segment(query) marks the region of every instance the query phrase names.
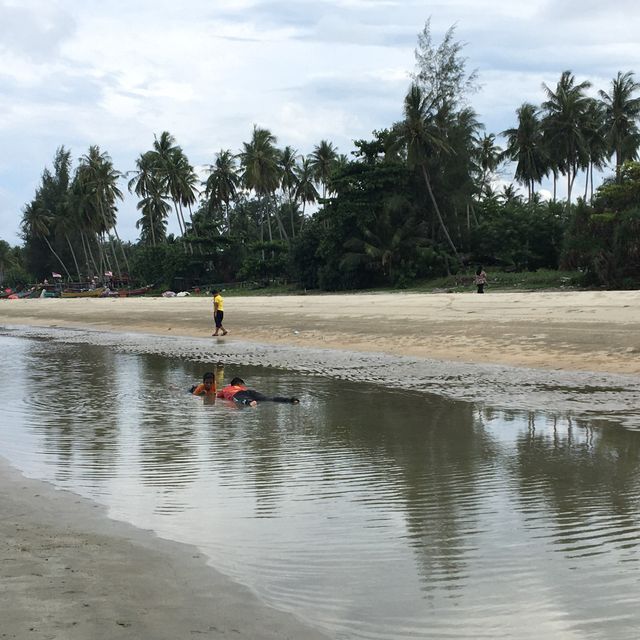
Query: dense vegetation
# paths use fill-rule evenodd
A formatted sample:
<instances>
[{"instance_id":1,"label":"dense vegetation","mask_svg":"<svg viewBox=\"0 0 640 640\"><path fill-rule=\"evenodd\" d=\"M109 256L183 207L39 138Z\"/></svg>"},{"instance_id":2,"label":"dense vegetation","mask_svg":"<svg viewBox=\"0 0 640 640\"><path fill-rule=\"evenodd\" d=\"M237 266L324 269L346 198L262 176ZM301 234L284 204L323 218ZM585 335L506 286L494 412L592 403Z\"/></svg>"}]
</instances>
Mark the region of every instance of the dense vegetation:
<instances>
[{"instance_id":1,"label":"dense vegetation","mask_svg":"<svg viewBox=\"0 0 640 640\"><path fill-rule=\"evenodd\" d=\"M640 87L632 72L618 73L608 90L589 97L590 82L578 82L572 72L563 71L555 87L543 86L545 100L539 105L525 103L516 110L517 125L501 133L506 144L500 149L495 134L487 134L469 103L478 82L450 28L440 44L434 45L428 21L418 40L415 75L404 101L403 119L371 134L371 139L355 141L350 159L339 153L332 143L322 140L306 158L291 147L280 149L272 132L254 125L250 140L237 152L221 149L203 180L169 132L162 132L137 160L135 170L121 174L105 151L93 145L73 169L70 151L61 146L22 215L23 246L13 248L0 240L0 281L10 284L45 278L55 270L69 280L81 281L112 271L116 280L178 288L244 281L261 283L294 282L300 287L336 290L384 286L407 287L420 280L458 272L477 262L510 270L564 269L581 270L585 284L612 287L635 287L640 277L640 165L635 162L640 144ZM125 188L137 197L139 240L135 243L121 242L116 227L118 206ZM514 181L526 187L526 199L511 184L498 193L492 188L501 165L514 166ZM553 197L544 203L535 190L546 177L553 181ZM594 190L592 171L605 169L611 161L612 177ZM559 179L565 180L568 199L557 202L554 189ZM175 216L180 234L167 236L168 217Z\"/></svg>"}]
</instances>

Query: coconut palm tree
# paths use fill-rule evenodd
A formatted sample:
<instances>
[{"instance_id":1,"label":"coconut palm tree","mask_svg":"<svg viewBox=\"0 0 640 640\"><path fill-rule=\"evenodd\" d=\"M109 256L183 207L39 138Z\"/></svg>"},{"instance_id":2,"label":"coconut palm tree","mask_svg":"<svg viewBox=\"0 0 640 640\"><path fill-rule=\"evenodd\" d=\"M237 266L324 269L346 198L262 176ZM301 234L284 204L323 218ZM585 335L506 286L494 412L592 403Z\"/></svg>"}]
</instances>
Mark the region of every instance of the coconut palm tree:
<instances>
[{"instance_id":1,"label":"coconut palm tree","mask_svg":"<svg viewBox=\"0 0 640 640\"><path fill-rule=\"evenodd\" d=\"M152 159L154 170L160 175L165 191L162 195L170 195L173 203L181 234L186 234L186 225L182 209L183 205L189 205L195 202L195 174L181 148L177 146L174 138L169 132L165 131L154 138L153 149L154 155Z\"/></svg>"},{"instance_id":2,"label":"coconut palm tree","mask_svg":"<svg viewBox=\"0 0 640 640\"><path fill-rule=\"evenodd\" d=\"M88 206L94 208L102 224L102 228L98 227L98 233L106 234L111 246L117 270L121 273L117 257L110 234L112 230L118 241L128 272L131 273L130 268L123 244L118 234L116 225L117 213L116 200L123 200L123 195L116 183L123 175L114 168L112 160L107 152L101 152L97 145L91 145L88 153L81 157L78 165L77 174L78 183L84 199Z\"/></svg>"},{"instance_id":3,"label":"coconut palm tree","mask_svg":"<svg viewBox=\"0 0 640 640\"><path fill-rule=\"evenodd\" d=\"M159 191L155 191L140 200L137 205L137 209L141 212L141 218L136 221L136 228L141 229L140 238L140 243L156 246L159 241L163 243L166 239L167 219L171 210L171 206L162 196Z\"/></svg>"},{"instance_id":4,"label":"coconut palm tree","mask_svg":"<svg viewBox=\"0 0 640 640\"><path fill-rule=\"evenodd\" d=\"M638 128L638 122L640 118L640 97L633 96L640 90L640 84L634 80L634 73L629 71L624 73L618 72L616 78L612 80L610 93L599 90L599 95L604 105L605 134L610 156L615 154L616 172L617 181L620 181L620 170L623 163L627 160L635 160L640 146L640 132Z\"/></svg>"},{"instance_id":5,"label":"coconut palm tree","mask_svg":"<svg viewBox=\"0 0 640 640\"><path fill-rule=\"evenodd\" d=\"M333 170L338 159L337 148L331 143L323 139L319 144L315 146L310 156L312 169L314 173L314 177L317 183L322 185L323 194L321 199L326 200L328 187Z\"/></svg>"},{"instance_id":6,"label":"coconut palm tree","mask_svg":"<svg viewBox=\"0 0 640 640\"><path fill-rule=\"evenodd\" d=\"M434 123L435 115L433 111L434 104L429 95L425 95L423 91L417 84L413 84L405 98L404 105L404 120L394 126L394 132L397 145L403 146L406 150L407 161L410 168L417 168L421 173L428 193L442 231L455 256L459 258L458 252L449 233L433 190L429 170L429 162L439 153L449 153L451 149L442 132Z\"/></svg>"},{"instance_id":7,"label":"coconut palm tree","mask_svg":"<svg viewBox=\"0 0 640 640\"><path fill-rule=\"evenodd\" d=\"M298 184L297 166L298 152L290 146L286 146L282 152L280 158L281 180L280 185L282 190L286 196L290 215L291 233L292 238L295 237L295 229L294 214L295 208L294 197Z\"/></svg>"},{"instance_id":8,"label":"coconut palm tree","mask_svg":"<svg viewBox=\"0 0 640 640\"><path fill-rule=\"evenodd\" d=\"M549 144L558 149L562 159L561 170L567 178L567 208L571 203L572 189L578 170L588 165L588 152L585 132L587 128L587 115L589 107L590 99L585 92L592 84L586 80L578 84L574 75L569 71L563 71L554 91L543 83L543 88L548 98L542 105L544 113L543 127L548 134Z\"/></svg>"},{"instance_id":9,"label":"coconut palm tree","mask_svg":"<svg viewBox=\"0 0 640 640\"><path fill-rule=\"evenodd\" d=\"M281 170L280 165L280 154L275 145L277 141L276 137L267 129L260 128L254 125L251 141L243 144L243 149L239 156L243 170L242 180L246 188L254 191L262 203L263 217L267 221L269 237L269 242L273 241L273 235L271 225L271 216L269 208L269 200L274 194L280 183ZM263 229L261 224L261 240L263 240ZM280 223L281 233L285 230Z\"/></svg>"},{"instance_id":10,"label":"coconut palm tree","mask_svg":"<svg viewBox=\"0 0 640 640\"><path fill-rule=\"evenodd\" d=\"M505 130L501 133L507 140L507 146L502 157L517 163L514 177L516 181L527 186L528 197L531 202L535 189L535 183L540 183L547 172L547 160L541 123L538 117L538 109L530 103L523 103L516 111L518 123L517 127Z\"/></svg>"},{"instance_id":11,"label":"coconut palm tree","mask_svg":"<svg viewBox=\"0 0 640 640\"><path fill-rule=\"evenodd\" d=\"M477 185L477 191L480 198L484 195L491 182L491 180L501 163L503 155L503 150L496 142L496 138L495 134L483 134L482 137L476 137L474 141L475 143L472 153L478 178Z\"/></svg>"},{"instance_id":12,"label":"coconut palm tree","mask_svg":"<svg viewBox=\"0 0 640 640\"><path fill-rule=\"evenodd\" d=\"M604 117L604 108L603 103L591 98L589 102L585 115L585 124L583 132L585 140L587 153L587 163L585 169L585 180L584 199L587 200L589 189L589 184L591 187L591 200L593 200L593 174L594 168L601 170L605 168L609 153L606 140Z\"/></svg>"},{"instance_id":13,"label":"coconut palm tree","mask_svg":"<svg viewBox=\"0 0 640 640\"><path fill-rule=\"evenodd\" d=\"M166 200L168 193L165 176L158 169L158 157L156 151L148 151L141 154L136 161L136 169L128 184L129 193L134 193L140 197L137 207L143 215L136 223L136 227L142 229L141 240L147 244L151 239L151 245L156 246L158 242L166 240L166 233L167 221L171 207Z\"/></svg>"},{"instance_id":14,"label":"coconut palm tree","mask_svg":"<svg viewBox=\"0 0 640 640\"><path fill-rule=\"evenodd\" d=\"M211 172L205 183L205 197L208 203L210 212L224 205L227 230L228 235L231 231L230 203L236 199L237 195L237 191L240 184L240 177L237 172L236 161L234 154L229 150L222 150L217 153L214 165L209 167Z\"/></svg>"},{"instance_id":15,"label":"coconut palm tree","mask_svg":"<svg viewBox=\"0 0 640 640\"><path fill-rule=\"evenodd\" d=\"M193 167L189 162L187 157L181 149L175 154L176 170L176 183L175 190L171 191L178 199L179 207L186 207L189 212L189 217L193 234L197 237L198 233L194 221L192 208L196 201L199 194L197 186L200 181Z\"/></svg>"},{"instance_id":16,"label":"coconut palm tree","mask_svg":"<svg viewBox=\"0 0 640 640\"><path fill-rule=\"evenodd\" d=\"M303 158L301 164L296 170L296 174L297 184L295 192L295 200L302 203L301 229L304 224L306 205L315 203L319 198L319 194L314 183L314 173L311 158Z\"/></svg>"}]
</instances>

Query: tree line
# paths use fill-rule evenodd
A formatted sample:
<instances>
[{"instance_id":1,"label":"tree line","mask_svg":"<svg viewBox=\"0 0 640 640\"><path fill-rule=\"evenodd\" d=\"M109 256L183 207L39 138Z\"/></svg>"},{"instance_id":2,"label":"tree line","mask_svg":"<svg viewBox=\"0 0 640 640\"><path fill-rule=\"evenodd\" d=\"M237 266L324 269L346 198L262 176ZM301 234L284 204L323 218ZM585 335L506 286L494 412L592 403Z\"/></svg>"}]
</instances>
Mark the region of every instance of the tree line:
<instances>
[{"instance_id":1,"label":"tree line","mask_svg":"<svg viewBox=\"0 0 640 640\"><path fill-rule=\"evenodd\" d=\"M640 86L631 71L619 72L608 88L590 96L591 84L564 70L555 86L543 85L544 100L538 105L524 103L516 110L516 125L501 133L506 145L501 148L494 133L488 135L469 101L479 84L451 27L440 43L434 43L429 20L417 39L415 71L404 101L402 119L355 142L350 157L340 154L332 143L323 139L306 157L290 146L280 147L272 131L256 126L239 150L220 149L202 178L169 131L156 136L150 149L140 154L132 171L118 172L109 154L93 145L72 170L71 153L63 147L57 150L51 169L45 169L33 199L23 208L21 226L24 245L16 249L0 242L0 277L42 278L53 270L79 282L110 271L123 281L174 287L250 281L259 283L294 282L303 287L334 290L382 286L407 286L417 280L456 272L475 261L514 269L571 268L584 270L586 280L607 286L631 285L635 277L634 236L624 236L635 229L632 215L638 203L629 194L639 178L635 164L640 146ZM134 243L121 241L117 231L117 211L125 188L137 199L139 239ZM494 186L504 167L513 167L513 180L525 188L526 198L511 184L498 191ZM536 188L547 178L553 182L552 198L543 202ZM593 172L610 168L613 175L595 190ZM564 178L568 197L558 202L555 186ZM169 217L175 217L180 234L167 234ZM576 204L572 204L579 175L585 179Z\"/></svg>"}]
</instances>

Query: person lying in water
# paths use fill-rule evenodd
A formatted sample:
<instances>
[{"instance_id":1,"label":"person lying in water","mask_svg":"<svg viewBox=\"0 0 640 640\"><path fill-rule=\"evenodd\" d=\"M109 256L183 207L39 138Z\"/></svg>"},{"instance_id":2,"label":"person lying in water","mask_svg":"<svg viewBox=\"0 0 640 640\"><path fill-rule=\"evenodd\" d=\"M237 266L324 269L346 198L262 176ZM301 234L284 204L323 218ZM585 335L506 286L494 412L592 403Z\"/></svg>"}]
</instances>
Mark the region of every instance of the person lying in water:
<instances>
[{"instance_id":1,"label":"person lying in water","mask_svg":"<svg viewBox=\"0 0 640 640\"><path fill-rule=\"evenodd\" d=\"M216 389L215 376L213 372L206 372L203 376L203 382L197 385L191 387L190 391L193 395L211 397L215 398L216 394Z\"/></svg>"},{"instance_id":2,"label":"person lying in water","mask_svg":"<svg viewBox=\"0 0 640 640\"><path fill-rule=\"evenodd\" d=\"M294 397L267 396L259 392L252 389L248 389L245 385L244 380L238 377L231 379L231 383L217 392L217 397L240 404L252 406L256 406L258 402L268 401L295 404L299 404L299 400Z\"/></svg>"}]
</instances>

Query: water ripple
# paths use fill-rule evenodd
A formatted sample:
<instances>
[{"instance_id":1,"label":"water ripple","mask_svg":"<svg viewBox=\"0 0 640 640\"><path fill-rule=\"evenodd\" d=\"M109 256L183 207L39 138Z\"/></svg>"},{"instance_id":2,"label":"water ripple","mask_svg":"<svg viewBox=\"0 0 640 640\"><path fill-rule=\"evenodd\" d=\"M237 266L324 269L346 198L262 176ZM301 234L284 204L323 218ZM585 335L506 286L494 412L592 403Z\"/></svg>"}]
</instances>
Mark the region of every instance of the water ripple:
<instances>
[{"instance_id":1,"label":"water ripple","mask_svg":"<svg viewBox=\"0 0 640 640\"><path fill-rule=\"evenodd\" d=\"M336 638L386 639L461 638L634 638L640 622L636 596L640 577L640 440L635 432L616 428L598 429L542 414L490 411L470 404L340 381L226 363L224 376L240 375L265 392L300 396L301 406L265 404L253 409L239 409L226 402L207 404L184 392L209 364L86 345L0 337L0 355L5 355L0 381L5 395L16 400L7 404L0 434L1 453L30 475L46 479L107 505L111 514L164 536L201 547L215 567L249 586L267 602L313 623Z\"/></svg>"}]
</instances>

